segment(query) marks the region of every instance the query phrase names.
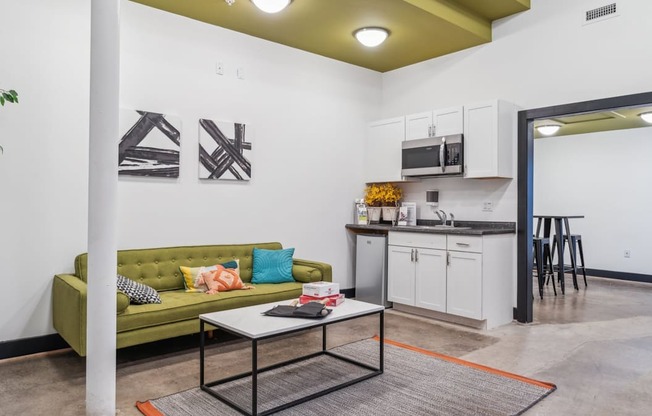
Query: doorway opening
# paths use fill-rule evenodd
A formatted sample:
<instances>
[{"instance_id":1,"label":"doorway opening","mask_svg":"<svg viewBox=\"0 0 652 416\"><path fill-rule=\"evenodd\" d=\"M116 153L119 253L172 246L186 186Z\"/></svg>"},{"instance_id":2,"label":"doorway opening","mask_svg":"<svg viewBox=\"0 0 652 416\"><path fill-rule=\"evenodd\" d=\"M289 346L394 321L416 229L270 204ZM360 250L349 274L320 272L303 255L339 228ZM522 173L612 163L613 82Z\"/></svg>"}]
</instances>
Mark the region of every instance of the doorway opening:
<instances>
[{"instance_id":1,"label":"doorway opening","mask_svg":"<svg viewBox=\"0 0 652 416\"><path fill-rule=\"evenodd\" d=\"M636 94L560 105L522 111L518 115L518 205L517 228L517 307L515 315L518 322L527 323L533 321L533 292L532 267L533 256L532 249L533 245L534 185L534 124L536 120L557 118L571 115L613 110L625 107L637 107L652 104L652 92Z\"/></svg>"}]
</instances>

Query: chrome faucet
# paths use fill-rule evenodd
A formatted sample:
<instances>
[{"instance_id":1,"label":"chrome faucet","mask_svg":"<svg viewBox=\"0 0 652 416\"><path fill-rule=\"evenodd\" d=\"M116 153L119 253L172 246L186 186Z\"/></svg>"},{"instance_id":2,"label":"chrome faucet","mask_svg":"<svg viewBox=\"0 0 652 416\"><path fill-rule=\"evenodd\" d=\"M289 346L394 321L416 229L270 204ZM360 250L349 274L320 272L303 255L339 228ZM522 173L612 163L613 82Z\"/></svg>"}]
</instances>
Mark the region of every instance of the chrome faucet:
<instances>
[{"instance_id":1,"label":"chrome faucet","mask_svg":"<svg viewBox=\"0 0 652 416\"><path fill-rule=\"evenodd\" d=\"M443 210L434 211L442 222L442 225L446 225L447 215Z\"/></svg>"},{"instance_id":2,"label":"chrome faucet","mask_svg":"<svg viewBox=\"0 0 652 416\"><path fill-rule=\"evenodd\" d=\"M450 218L450 226L453 227L454 227L454 223L455 217L452 213L449 214Z\"/></svg>"}]
</instances>

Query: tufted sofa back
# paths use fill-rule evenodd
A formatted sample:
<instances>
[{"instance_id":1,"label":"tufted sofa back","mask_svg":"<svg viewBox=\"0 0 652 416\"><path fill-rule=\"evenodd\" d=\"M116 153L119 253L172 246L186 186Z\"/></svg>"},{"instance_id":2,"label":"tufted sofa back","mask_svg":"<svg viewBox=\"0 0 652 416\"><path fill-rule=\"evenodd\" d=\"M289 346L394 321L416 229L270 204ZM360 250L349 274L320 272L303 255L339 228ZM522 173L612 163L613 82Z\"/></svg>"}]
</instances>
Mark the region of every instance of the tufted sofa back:
<instances>
[{"instance_id":1,"label":"tufted sofa back","mask_svg":"<svg viewBox=\"0 0 652 416\"><path fill-rule=\"evenodd\" d=\"M184 289L183 278L178 266L197 267L214 265L236 259L240 259L240 276L244 282L250 282L252 277L253 257L253 248L270 249L276 250L282 249L282 245L277 242L248 244L172 247L145 249L121 250L117 252L117 273L136 281L152 287L158 291ZM87 267L88 253L77 255L75 262L75 273L82 281L87 282Z\"/></svg>"}]
</instances>

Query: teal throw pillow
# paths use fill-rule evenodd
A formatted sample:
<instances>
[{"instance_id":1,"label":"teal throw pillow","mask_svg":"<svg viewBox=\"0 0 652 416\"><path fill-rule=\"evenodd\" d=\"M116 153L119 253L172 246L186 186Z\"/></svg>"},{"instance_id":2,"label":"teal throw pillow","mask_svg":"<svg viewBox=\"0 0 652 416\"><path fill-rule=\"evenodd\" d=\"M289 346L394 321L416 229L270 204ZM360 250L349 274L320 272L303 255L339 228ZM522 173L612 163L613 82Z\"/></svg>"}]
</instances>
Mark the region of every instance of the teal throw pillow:
<instances>
[{"instance_id":1,"label":"teal throw pillow","mask_svg":"<svg viewBox=\"0 0 652 416\"><path fill-rule=\"evenodd\" d=\"M292 269L294 248L290 248L281 250L270 250L253 248L253 264L252 283L274 283L293 282Z\"/></svg>"}]
</instances>

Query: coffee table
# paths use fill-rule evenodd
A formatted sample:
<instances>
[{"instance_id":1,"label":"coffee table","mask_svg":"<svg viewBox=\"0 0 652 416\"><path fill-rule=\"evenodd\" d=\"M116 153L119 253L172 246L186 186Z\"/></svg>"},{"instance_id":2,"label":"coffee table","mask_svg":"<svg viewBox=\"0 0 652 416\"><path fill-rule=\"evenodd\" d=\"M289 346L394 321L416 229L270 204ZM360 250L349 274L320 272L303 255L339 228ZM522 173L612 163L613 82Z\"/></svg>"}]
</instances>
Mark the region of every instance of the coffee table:
<instances>
[{"instance_id":1,"label":"coffee table","mask_svg":"<svg viewBox=\"0 0 652 416\"><path fill-rule=\"evenodd\" d=\"M236 410L246 415L257 416L267 415L316 398L383 373L384 369L384 306L348 299L344 303L332 308L332 313L321 319L290 318L265 316L261 314L279 304L289 304L291 301L276 302L199 315L200 323L200 388ZM316 357L326 355L368 369L369 373L337 385L258 413L258 401L257 380L260 373ZM252 351L251 371L207 383L205 379L205 324L207 324L251 341ZM332 352L327 349L327 326L332 324L375 314L379 314L379 359L378 368ZM258 341L298 332L317 327L322 327L322 347L321 351L266 367L258 368ZM252 377L252 396L251 411L242 407L229 398L209 388L246 377Z\"/></svg>"}]
</instances>

